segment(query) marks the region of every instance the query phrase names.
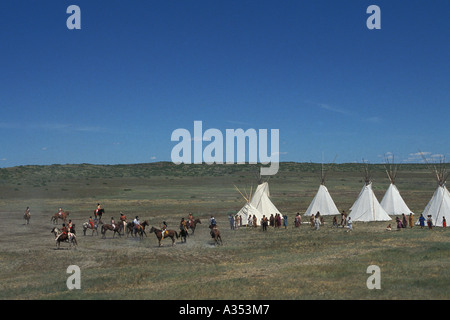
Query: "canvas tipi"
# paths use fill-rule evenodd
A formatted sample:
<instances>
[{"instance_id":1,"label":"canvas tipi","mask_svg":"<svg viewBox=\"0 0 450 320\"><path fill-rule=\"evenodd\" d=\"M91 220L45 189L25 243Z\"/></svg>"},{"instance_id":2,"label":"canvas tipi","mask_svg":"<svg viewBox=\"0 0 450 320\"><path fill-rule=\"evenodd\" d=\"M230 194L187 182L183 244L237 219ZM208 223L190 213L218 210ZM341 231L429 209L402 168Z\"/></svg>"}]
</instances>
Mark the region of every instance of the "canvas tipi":
<instances>
[{"instance_id":1,"label":"canvas tipi","mask_svg":"<svg viewBox=\"0 0 450 320\"><path fill-rule=\"evenodd\" d=\"M350 209L349 217L354 221L362 221L366 222L373 221L388 221L392 220L390 216L387 213L382 207L378 201L373 191L372 187L372 183L367 164L365 167L365 183L357 199L353 205Z\"/></svg>"},{"instance_id":2,"label":"canvas tipi","mask_svg":"<svg viewBox=\"0 0 450 320\"><path fill-rule=\"evenodd\" d=\"M270 194L268 182L263 182L259 184L254 194L251 199L250 203L260 212L267 217L270 217L270 215L281 214L279 210L275 206L270 199Z\"/></svg>"},{"instance_id":3,"label":"canvas tipi","mask_svg":"<svg viewBox=\"0 0 450 320\"><path fill-rule=\"evenodd\" d=\"M444 162L441 162L441 166L439 168L435 166L434 168L434 172L436 176L438 186L431 199L425 208L422 214L425 219L430 215L434 226L443 226L443 218L445 217L447 221L450 217L450 194L445 184L449 174L445 171Z\"/></svg>"},{"instance_id":4,"label":"canvas tipi","mask_svg":"<svg viewBox=\"0 0 450 320\"><path fill-rule=\"evenodd\" d=\"M257 225L261 223L260 222L263 216L262 213L251 204L252 194L244 196L244 195L235 185L235 188L242 196L246 201L246 204L238 211L237 215L242 217L242 219L243 225L247 225L250 217L256 216L257 220Z\"/></svg>"},{"instance_id":5,"label":"canvas tipi","mask_svg":"<svg viewBox=\"0 0 450 320\"><path fill-rule=\"evenodd\" d=\"M399 215L406 214L404 215L414 214L409 208L401 196L395 184L396 175L397 175L398 166L394 166L393 164L389 163L388 159L386 159L386 172L390 182L390 184L380 204L386 212L390 215Z\"/></svg>"},{"instance_id":6,"label":"canvas tipi","mask_svg":"<svg viewBox=\"0 0 450 320\"><path fill-rule=\"evenodd\" d=\"M243 197L246 201L246 203L237 214L242 216L243 223L247 224L249 217L255 215L257 219L257 225L260 225L262 217L263 218L264 214L268 219L273 213L274 217L276 213L281 214L275 206L270 199L270 194L268 182L263 182L260 176L258 180L259 185L253 195L251 191L249 196L244 196L242 192L235 186L235 187Z\"/></svg>"},{"instance_id":7,"label":"canvas tipi","mask_svg":"<svg viewBox=\"0 0 450 320\"><path fill-rule=\"evenodd\" d=\"M315 215L318 211L322 216L327 215L338 215L340 214L325 184L325 180L326 174L324 171L323 165L322 163L321 176L321 183L318 190L316 194L305 213L304 216L308 216Z\"/></svg>"}]
</instances>

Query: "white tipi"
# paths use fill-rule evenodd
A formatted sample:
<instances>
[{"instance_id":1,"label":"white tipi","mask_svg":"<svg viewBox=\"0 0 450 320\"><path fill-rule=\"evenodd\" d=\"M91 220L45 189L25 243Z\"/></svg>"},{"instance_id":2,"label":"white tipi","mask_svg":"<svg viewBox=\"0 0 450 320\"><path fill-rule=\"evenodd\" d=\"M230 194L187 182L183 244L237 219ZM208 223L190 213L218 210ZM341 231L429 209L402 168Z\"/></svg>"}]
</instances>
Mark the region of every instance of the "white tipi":
<instances>
[{"instance_id":1,"label":"white tipi","mask_svg":"<svg viewBox=\"0 0 450 320\"><path fill-rule=\"evenodd\" d=\"M365 183L357 199L353 205L350 209L349 217L354 221L362 221L366 222L373 221L388 221L393 220L382 207L378 201L374 193L372 188L372 184L369 173L367 165L366 164L365 171Z\"/></svg>"},{"instance_id":2,"label":"white tipi","mask_svg":"<svg viewBox=\"0 0 450 320\"><path fill-rule=\"evenodd\" d=\"M388 163L390 162L386 159L387 164L386 165L386 172L388 177L390 181L390 184L380 204L386 212L390 215L399 215L406 214L404 215L414 214L409 208L401 196L395 184L395 181L397 173L398 167Z\"/></svg>"},{"instance_id":3,"label":"white tipi","mask_svg":"<svg viewBox=\"0 0 450 320\"><path fill-rule=\"evenodd\" d=\"M434 168L438 185L436 190L433 195L433 196L425 208L422 214L426 220L430 215L434 226L443 226L443 218L448 219L450 218L450 194L445 184L447 179L449 175L446 171L444 166L444 162L441 162L440 168L436 168L436 165Z\"/></svg>"},{"instance_id":4,"label":"white tipi","mask_svg":"<svg viewBox=\"0 0 450 320\"><path fill-rule=\"evenodd\" d=\"M325 179L326 175L323 170L323 166L322 164L321 177L321 183L319 187L318 191L309 206L304 215L304 216L308 216L315 215L318 211L322 216L329 215L338 215L340 214L325 184Z\"/></svg>"},{"instance_id":5,"label":"white tipi","mask_svg":"<svg viewBox=\"0 0 450 320\"><path fill-rule=\"evenodd\" d=\"M275 206L270 199L270 194L268 182L262 182L260 178L259 182L260 182L255 192L249 196L245 197L242 193L235 185L235 187L241 194L247 202L241 210L237 214L241 216L243 223L247 224L249 216L256 216L257 220L257 225L260 225L262 219L264 215L269 219L270 215L281 214Z\"/></svg>"},{"instance_id":6,"label":"white tipi","mask_svg":"<svg viewBox=\"0 0 450 320\"><path fill-rule=\"evenodd\" d=\"M264 215L269 218L272 213L275 217L275 214L281 214L279 210L275 206L270 199L270 194L268 182L263 182L259 184L254 194L251 199L250 203L260 212Z\"/></svg>"},{"instance_id":7,"label":"white tipi","mask_svg":"<svg viewBox=\"0 0 450 320\"><path fill-rule=\"evenodd\" d=\"M443 218L448 219L450 218L450 194L448 190L444 184L438 186L431 200L430 200L422 214L426 220L429 214L431 215L432 221L434 226L438 226L443 227Z\"/></svg>"},{"instance_id":8,"label":"white tipi","mask_svg":"<svg viewBox=\"0 0 450 320\"><path fill-rule=\"evenodd\" d=\"M247 225L250 217L252 220L255 215L257 219L257 225L260 224L261 220L263 217L262 213L256 208L251 204L252 195L250 191L250 195L244 196L242 192L235 186L235 188L242 196L246 201L246 204L238 211L237 215L242 217L242 219L243 225ZM253 224L253 219L252 222Z\"/></svg>"}]
</instances>

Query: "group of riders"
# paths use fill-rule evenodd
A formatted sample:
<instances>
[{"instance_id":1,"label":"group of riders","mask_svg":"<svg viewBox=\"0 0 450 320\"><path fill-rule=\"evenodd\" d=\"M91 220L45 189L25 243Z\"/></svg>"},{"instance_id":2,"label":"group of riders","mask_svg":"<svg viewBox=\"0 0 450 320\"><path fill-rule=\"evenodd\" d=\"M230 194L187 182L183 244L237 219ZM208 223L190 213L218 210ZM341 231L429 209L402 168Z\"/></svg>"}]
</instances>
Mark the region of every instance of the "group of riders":
<instances>
[{"instance_id":1,"label":"group of riders","mask_svg":"<svg viewBox=\"0 0 450 320\"><path fill-rule=\"evenodd\" d=\"M74 224L73 224L72 220L68 220L67 224L64 222L60 231L55 240L66 238L69 238L70 236L75 234ZM101 214L98 214L103 210L99 202L94 212L94 219L91 215L88 220L89 225L92 230L96 229L98 225L101 221ZM180 222L179 226L180 232L187 234L188 230L190 226L194 225L194 219L192 213L189 213L187 220L183 217ZM127 217L122 213L120 213L119 224L118 226L115 220L112 216L110 224L114 229L122 224L123 226L127 225ZM133 226L133 231L135 232L139 229L141 225L141 221L139 220L139 216L135 216L135 218L132 222ZM213 230L217 230L217 224L215 218L211 215L210 221L210 225L211 233ZM168 233L167 228L167 224L164 220L161 226L161 232L163 239ZM60 206L56 215L65 221L64 216L64 211ZM28 206L25 211L26 216L31 216L31 210Z\"/></svg>"},{"instance_id":2,"label":"group of riders","mask_svg":"<svg viewBox=\"0 0 450 320\"><path fill-rule=\"evenodd\" d=\"M91 215L88 220L89 225L92 230L96 229L101 220L101 216L100 212L104 212L99 202L94 212L94 219ZM187 235L188 229L194 224L194 219L192 214L190 212L186 221L185 218L181 218L180 224L179 226L180 232L185 232ZM114 230L122 225L125 226L128 224L126 215L120 212L119 224L117 224L115 219L111 216L110 224ZM61 231L62 232L58 235L57 239L62 235L67 236L70 232L74 233L73 224L71 220L67 224L63 223ZM132 227L133 233L140 229L141 223L139 216L135 216L134 220L132 222ZM164 220L161 226L161 232L163 239L167 232L167 224ZM57 215L61 218L64 212L60 206ZM211 220L211 225L216 228L216 223L214 217ZM30 212L29 206L27 207L26 212Z\"/></svg>"}]
</instances>

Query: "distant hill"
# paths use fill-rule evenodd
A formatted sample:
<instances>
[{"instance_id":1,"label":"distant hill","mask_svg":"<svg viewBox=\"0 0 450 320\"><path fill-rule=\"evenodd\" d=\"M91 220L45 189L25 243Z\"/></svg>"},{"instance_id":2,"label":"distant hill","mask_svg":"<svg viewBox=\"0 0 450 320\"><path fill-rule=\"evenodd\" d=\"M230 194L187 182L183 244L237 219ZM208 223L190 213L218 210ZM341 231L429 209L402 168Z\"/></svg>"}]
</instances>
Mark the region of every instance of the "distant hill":
<instances>
[{"instance_id":1,"label":"distant hill","mask_svg":"<svg viewBox=\"0 0 450 320\"><path fill-rule=\"evenodd\" d=\"M28 165L0 169L0 182L23 181L32 182L34 181L85 178L148 178L154 176L213 176L238 175L249 175L256 176L259 171L261 164L215 164L211 165L203 164L182 164L176 165L171 162L156 162L154 163L130 164L110 165L80 164ZM281 162L278 174L292 174L306 172L312 173L321 171L321 163L309 163ZM350 164L335 164L331 171L340 172L358 172L363 170L363 165L352 163ZM424 172L428 170L427 166L423 164L399 164L399 171L405 171ZM384 172L385 168L383 164L370 164L372 173Z\"/></svg>"}]
</instances>

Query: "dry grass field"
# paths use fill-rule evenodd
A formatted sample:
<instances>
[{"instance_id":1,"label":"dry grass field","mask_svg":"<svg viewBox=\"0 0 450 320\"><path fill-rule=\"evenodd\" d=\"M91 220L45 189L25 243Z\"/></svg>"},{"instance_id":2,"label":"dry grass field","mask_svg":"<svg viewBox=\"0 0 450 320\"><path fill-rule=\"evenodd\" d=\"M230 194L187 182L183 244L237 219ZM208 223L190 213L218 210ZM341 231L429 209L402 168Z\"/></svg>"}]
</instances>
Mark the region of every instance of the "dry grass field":
<instances>
[{"instance_id":1,"label":"dry grass field","mask_svg":"<svg viewBox=\"0 0 450 320\"><path fill-rule=\"evenodd\" d=\"M386 223L354 223L354 231L347 233L344 229L331 227L331 217L327 217L320 230L314 230L305 224L298 228L293 227L295 212L304 213L319 186L320 164L281 163L279 174L269 179L272 200L281 212L288 215L289 228L271 229L264 233L260 228L230 229L227 215L240 209L245 201L232 185L249 192L252 184L256 187L255 166L245 165L224 166L190 165L176 166L170 163L115 166L75 165L32 166L0 169L0 269L0 299L79 299L84 300L97 299L190 299L266 299L270 300L335 299L412 299L416 300L449 299L450 231L438 227L432 230L416 228L385 232ZM179 238L173 248L167 239L160 248L154 234L149 234L141 240L130 237L114 237L109 230L103 240L101 234L83 236L82 225L92 215L98 201L105 210L104 220L117 219L121 211L130 218L136 215L158 228L164 220L170 228L178 230L179 220L190 212L202 222L184 244ZM396 185L413 212L420 214L435 190L436 184L428 169L421 165L401 165ZM340 163L329 173L327 186L339 209L348 211L363 185L361 165ZM50 218L61 207L68 212L76 226L78 246L72 249L65 243L56 249ZM380 201L388 185L383 165L373 165L374 189ZM78 265L81 271L81 290L69 290L66 285L68 265ZM366 285L369 265L379 265L381 273L381 289L369 290ZM209 234L208 222L210 215L215 215L223 237L223 246L215 246ZM32 218L28 226L22 218L27 205L31 208Z\"/></svg>"}]
</instances>

